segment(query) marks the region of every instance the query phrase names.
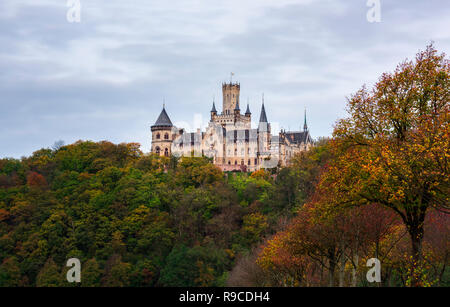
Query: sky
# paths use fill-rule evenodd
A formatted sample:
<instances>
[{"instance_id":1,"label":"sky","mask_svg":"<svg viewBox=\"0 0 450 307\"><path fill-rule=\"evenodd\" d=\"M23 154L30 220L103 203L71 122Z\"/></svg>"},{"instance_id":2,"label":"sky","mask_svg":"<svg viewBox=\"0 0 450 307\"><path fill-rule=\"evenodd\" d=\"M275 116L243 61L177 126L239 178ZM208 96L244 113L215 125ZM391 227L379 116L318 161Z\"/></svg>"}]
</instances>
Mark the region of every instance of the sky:
<instances>
[{"instance_id":1,"label":"sky","mask_svg":"<svg viewBox=\"0 0 450 307\"><path fill-rule=\"evenodd\" d=\"M305 107L310 133L314 138L331 135L335 122L346 115L345 109L347 98L364 84L373 85L383 72L393 71L398 63L412 58L432 41L440 52L450 53L450 2L446 0L380 0L380 22L368 22L368 0L222 0L81 0L80 22L68 22L68 0L0 0L0 158L29 156L38 149L51 147L56 141L62 140L67 144L82 140L141 143L143 152L150 151L151 137L150 126L155 122L165 101L166 109L173 123L190 131L208 124L213 98L220 113L222 106L221 84L230 81L230 73L234 72L233 80L241 83L241 110L249 100L253 121L259 120L262 92L265 97L265 109L274 129L298 130L302 127Z\"/></svg>"}]
</instances>

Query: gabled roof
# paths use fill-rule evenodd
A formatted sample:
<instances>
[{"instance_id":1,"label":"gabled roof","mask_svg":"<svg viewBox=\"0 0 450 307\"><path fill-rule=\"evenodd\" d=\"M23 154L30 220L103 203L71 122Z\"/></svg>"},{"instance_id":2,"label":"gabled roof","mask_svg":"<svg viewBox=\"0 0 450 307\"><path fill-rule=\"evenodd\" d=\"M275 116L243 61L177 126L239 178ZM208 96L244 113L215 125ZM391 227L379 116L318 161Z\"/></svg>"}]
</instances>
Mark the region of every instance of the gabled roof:
<instances>
[{"instance_id":1,"label":"gabled roof","mask_svg":"<svg viewBox=\"0 0 450 307\"><path fill-rule=\"evenodd\" d=\"M166 112L164 106L160 114L153 127L172 127L173 125L169 117Z\"/></svg>"},{"instance_id":2,"label":"gabled roof","mask_svg":"<svg viewBox=\"0 0 450 307\"><path fill-rule=\"evenodd\" d=\"M308 131L304 131L302 132L286 132L286 138L292 143L298 144L305 143L311 143L312 141L311 136L310 136Z\"/></svg>"}]
</instances>

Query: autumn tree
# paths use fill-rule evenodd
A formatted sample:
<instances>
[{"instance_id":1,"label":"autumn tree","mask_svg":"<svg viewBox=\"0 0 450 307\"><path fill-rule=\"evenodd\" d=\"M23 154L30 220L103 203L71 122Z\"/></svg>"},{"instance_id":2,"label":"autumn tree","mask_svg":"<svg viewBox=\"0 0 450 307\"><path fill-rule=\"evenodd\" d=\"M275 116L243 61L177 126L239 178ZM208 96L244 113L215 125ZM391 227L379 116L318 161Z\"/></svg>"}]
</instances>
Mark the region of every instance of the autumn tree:
<instances>
[{"instance_id":1,"label":"autumn tree","mask_svg":"<svg viewBox=\"0 0 450 307\"><path fill-rule=\"evenodd\" d=\"M393 73L384 73L371 91L364 87L351 97L348 102L349 117L338 122L334 131L333 151L336 156L321 182L321 189L332 191L337 205L357 205L376 203L391 209L398 214L406 226L411 239L413 267L422 260L422 242L424 235L424 223L428 210L432 208L449 213L449 159L450 155L449 100L449 61L444 54L439 54L432 44L416 55L415 61L406 61L400 64ZM420 280L415 280L412 285L420 285Z\"/></svg>"}]
</instances>

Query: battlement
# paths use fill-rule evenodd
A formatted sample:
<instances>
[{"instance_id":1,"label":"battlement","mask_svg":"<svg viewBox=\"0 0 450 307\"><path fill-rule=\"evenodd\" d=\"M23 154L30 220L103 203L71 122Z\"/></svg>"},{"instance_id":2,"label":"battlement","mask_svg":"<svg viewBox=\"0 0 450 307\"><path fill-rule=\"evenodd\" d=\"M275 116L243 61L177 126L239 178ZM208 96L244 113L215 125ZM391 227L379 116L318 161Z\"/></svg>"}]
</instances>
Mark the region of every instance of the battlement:
<instances>
[{"instance_id":1,"label":"battlement","mask_svg":"<svg viewBox=\"0 0 450 307\"><path fill-rule=\"evenodd\" d=\"M239 90L240 88L240 83L236 82L233 82L229 83L222 83L222 88L224 89L228 88L237 87Z\"/></svg>"}]
</instances>

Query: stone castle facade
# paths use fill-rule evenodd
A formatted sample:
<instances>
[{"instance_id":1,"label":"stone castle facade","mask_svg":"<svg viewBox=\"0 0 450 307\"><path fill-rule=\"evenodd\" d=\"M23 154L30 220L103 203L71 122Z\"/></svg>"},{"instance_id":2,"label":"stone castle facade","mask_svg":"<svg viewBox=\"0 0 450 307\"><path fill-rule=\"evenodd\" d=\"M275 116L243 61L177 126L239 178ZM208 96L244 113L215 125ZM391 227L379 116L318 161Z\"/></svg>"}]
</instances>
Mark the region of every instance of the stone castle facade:
<instances>
[{"instance_id":1,"label":"stone castle facade","mask_svg":"<svg viewBox=\"0 0 450 307\"><path fill-rule=\"evenodd\" d=\"M278 134L273 135L267 117L263 98L258 127L251 129L251 113L248 103L244 115L240 109L240 83L222 83L223 102L222 113L217 112L214 101L210 114L211 118L205 131L187 132L183 129L175 127L172 123L164 107L155 124L151 126L152 138L152 144L151 151L156 154L167 156L173 155L180 156L207 156L213 159L213 163L218 166L224 171L253 171L263 168L269 168L288 165L290 160L295 154L309 149L313 144L307 125L305 115L303 131L289 131L281 130Z\"/></svg>"}]
</instances>

